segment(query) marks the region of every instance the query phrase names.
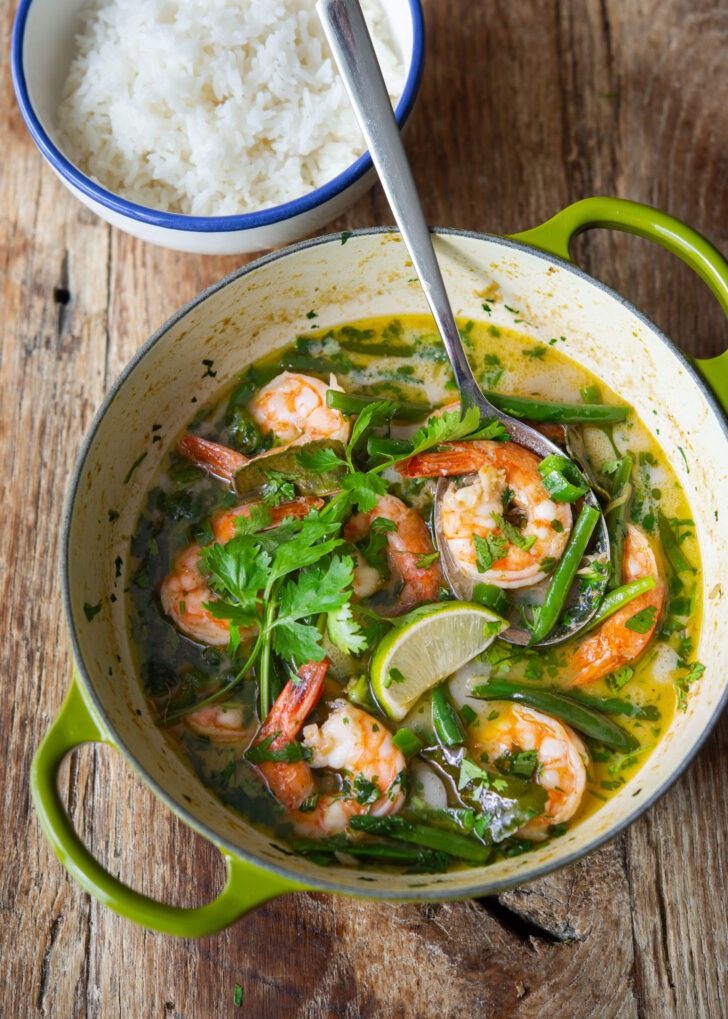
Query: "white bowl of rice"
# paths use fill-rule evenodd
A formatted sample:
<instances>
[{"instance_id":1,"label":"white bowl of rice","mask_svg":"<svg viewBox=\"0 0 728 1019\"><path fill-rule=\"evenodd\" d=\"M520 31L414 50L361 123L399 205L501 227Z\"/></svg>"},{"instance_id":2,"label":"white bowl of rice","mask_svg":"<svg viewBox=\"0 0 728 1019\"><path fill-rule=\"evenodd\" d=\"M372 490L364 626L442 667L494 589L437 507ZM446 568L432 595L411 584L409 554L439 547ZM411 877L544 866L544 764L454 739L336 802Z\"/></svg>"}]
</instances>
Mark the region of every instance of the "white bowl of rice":
<instances>
[{"instance_id":1,"label":"white bowl of rice","mask_svg":"<svg viewBox=\"0 0 728 1019\"><path fill-rule=\"evenodd\" d=\"M270 249L309 235L343 212L375 182L375 173L311 0L21 0L13 29L11 64L16 96L27 127L51 167L76 197L107 222L146 241L183 251L207 254L230 254ZM410 115L421 80L424 56L424 22L420 0L360 0L401 127Z\"/></svg>"}]
</instances>

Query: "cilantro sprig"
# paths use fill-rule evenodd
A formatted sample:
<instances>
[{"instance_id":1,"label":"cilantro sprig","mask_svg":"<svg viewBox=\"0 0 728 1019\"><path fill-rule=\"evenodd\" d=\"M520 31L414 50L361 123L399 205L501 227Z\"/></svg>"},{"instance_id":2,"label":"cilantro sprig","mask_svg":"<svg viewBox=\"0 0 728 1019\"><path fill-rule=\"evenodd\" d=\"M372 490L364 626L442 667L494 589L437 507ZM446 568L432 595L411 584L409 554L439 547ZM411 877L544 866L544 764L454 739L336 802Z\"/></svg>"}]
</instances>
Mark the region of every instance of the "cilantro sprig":
<instances>
[{"instance_id":1,"label":"cilantro sprig","mask_svg":"<svg viewBox=\"0 0 728 1019\"><path fill-rule=\"evenodd\" d=\"M355 509L370 513L388 489L381 473L409 457L463 438L508 438L499 421L482 423L478 410L451 411L427 420L416 432L406 453L386 456L374 466L360 467L361 452L372 429L386 427L397 412L395 402L384 400L364 405L354 422L345 448L320 446L296 450L295 459L300 471L320 475L334 470L341 471L340 489L321 510L313 509L304 517L287 517L274 525L271 508L291 498L291 475L269 470L263 503L250 506L249 516L236 519L236 535L225 544L211 544L201 549L201 567L215 596L204 607L216 618L230 622L229 654L236 656L245 630L256 630L243 665L228 685L205 698L204 704L223 698L254 669L259 682L259 714L265 718L271 706L272 655L277 656L293 667L324 659L323 633L345 653L357 654L366 649L376 628L366 619L360 624L351 604L354 561L345 551L341 530L343 522ZM372 529L368 554L382 560L388 522Z\"/></svg>"}]
</instances>

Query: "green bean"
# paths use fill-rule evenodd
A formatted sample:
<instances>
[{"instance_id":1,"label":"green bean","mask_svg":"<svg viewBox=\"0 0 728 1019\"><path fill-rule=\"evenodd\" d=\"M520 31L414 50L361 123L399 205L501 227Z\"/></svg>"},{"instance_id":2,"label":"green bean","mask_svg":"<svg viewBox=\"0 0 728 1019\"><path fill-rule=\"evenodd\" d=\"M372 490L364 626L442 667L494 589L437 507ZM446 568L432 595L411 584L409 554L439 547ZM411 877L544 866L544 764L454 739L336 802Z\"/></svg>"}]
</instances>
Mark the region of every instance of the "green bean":
<instances>
[{"instance_id":1,"label":"green bean","mask_svg":"<svg viewBox=\"0 0 728 1019\"><path fill-rule=\"evenodd\" d=\"M456 710L450 701L445 690L444 686L440 685L432 690L432 714L435 731L440 744L447 747L460 746L465 742L465 731Z\"/></svg>"},{"instance_id":2,"label":"green bean","mask_svg":"<svg viewBox=\"0 0 728 1019\"><path fill-rule=\"evenodd\" d=\"M607 714L617 714L653 722L660 721L660 713L656 705L640 705L621 698L611 697L600 697L571 690L568 696L579 703Z\"/></svg>"},{"instance_id":3,"label":"green bean","mask_svg":"<svg viewBox=\"0 0 728 1019\"><path fill-rule=\"evenodd\" d=\"M607 586L612 589L621 586L624 547L629 509L633 488L630 479L633 463L632 457L626 456L617 462L616 468L612 475L611 498L604 514L610 542L610 557L611 571Z\"/></svg>"},{"instance_id":4,"label":"green bean","mask_svg":"<svg viewBox=\"0 0 728 1019\"><path fill-rule=\"evenodd\" d=\"M413 349L409 346L401 344L400 345L383 343L369 343L365 341L345 340L339 338L338 342L340 349L348 353L381 357L411 358L413 354Z\"/></svg>"},{"instance_id":5,"label":"green bean","mask_svg":"<svg viewBox=\"0 0 728 1019\"><path fill-rule=\"evenodd\" d=\"M359 815L351 818L348 825L352 829L413 843L427 848L441 851L457 858L467 860L476 864L485 864L490 856L490 849L474 838L425 825L410 822L400 817L378 817L370 815Z\"/></svg>"},{"instance_id":6,"label":"green bean","mask_svg":"<svg viewBox=\"0 0 728 1019\"><path fill-rule=\"evenodd\" d=\"M693 569L680 548L678 540L668 520L661 511L658 517L658 524L661 543L665 553L674 571L678 574L684 572L694 572Z\"/></svg>"},{"instance_id":7,"label":"green bean","mask_svg":"<svg viewBox=\"0 0 728 1019\"><path fill-rule=\"evenodd\" d=\"M573 502L585 495L589 488L588 483L575 463L563 455L551 454L539 463L538 468L545 489L552 499L557 502Z\"/></svg>"},{"instance_id":8,"label":"green bean","mask_svg":"<svg viewBox=\"0 0 728 1019\"><path fill-rule=\"evenodd\" d=\"M406 727L402 727L395 732L392 737L393 744L407 757L415 756L425 745L423 741L410 729Z\"/></svg>"},{"instance_id":9,"label":"green bean","mask_svg":"<svg viewBox=\"0 0 728 1019\"><path fill-rule=\"evenodd\" d=\"M353 842L345 838L335 837L329 839L295 839L291 845L295 851L302 854L310 854L343 852L355 856L377 859L394 863L419 865L425 869L439 871L445 870L450 859L447 855L439 851L414 846L380 843Z\"/></svg>"},{"instance_id":10,"label":"green bean","mask_svg":"<svg viewBox=\"0 0 728 1019\"><path fill-rule=\"evenodd\" d=\"M592 629L601 624L604 620L635 599L655 587L656 582L654 576L646 576L630 582L607 593L603 599L596 614L585 629Z\"/></svg>"},{"instance_id":11,"label":"green bean","mask_svg":"<svg viewBox=\"0 0 728 1019\"><path fill-rule=\"evenodd\" d=\"M594 403L584 404L559 403L514 396L488 391L484 394L496 408L515 417L537 421L567 424L587 423L596 425L624 421L629 413L629 407Z\"/></svg>"},{"instance_id":12,"label":"green bean","mask_svg":"<svg viewBox=\"0 0 728 1019\"><path fill-rule=\"evenodd\" d=\"M337 361L319 356L311 356L295 353L283 354L280 364L282 370L324 376L350 370L352 366L348 358Z\"/></svg>"},{"instance_id":13,"label":"green bean","mask_svg":"<svg viewBox=\"0 0 728 1019\"><path fill-rule=\"evenodd\" d=\"M530 687L504 680L493 680L487 683L474 687L471 692L473 696L485 699L502 699L523 703L535 709L560 719L578 731L606 746L626 754L639 747L639 743L634 737L593 707L582 702L575 697L558 692Z\"/></svg>"},{"instance_id":14,"label":"green bean","mask_svg":"<svg viewBox=\"0 0 728 1019\"><path fill-rule=\"evenodd\" d=\"M473 601L490 609L505 618L508 618L511 606L509 598L504 589L500 588L495 585L481 582L475 585L471 596Z\"/></svg>"},{"instance_id":15,"label":"green bean","mask_svg":"<svg viewBox=\"0 0 728 1019\"><path fill-rule=\"evenodd\" d=\"M369 456L392 457L408 456L413 450L414 446L410 440L402 439L393 439L374 436L370 436L367 443L367 451Z\"/></svg>"},{"instance_id":16,"label":"green bean","mask_svg":"<svg viewBox=\"0 0 728 1019\"><path fill-rule=\"evenodd\" d=\"M380 402L382 398L374 395L359 392L355 393L345 393L330 388L327 392L326 402L328 406L345 414L359 414L364 406L376 402ZM403 420L418 420L423 418L431 412L431 407L423 403L419 403L402 400L396 400L396 418Z\"/></svg>"},{"instance_id":17,"label":"green bean","mask_svg":"<svg viewBox=\"0 0 728 1019\"><path fill-rule=\"evenodd\" d=\"M573 529L565 552L553 573L529 641L529 647L545 638L555 626L562 611L578 568L599 517L599 512L594 506L584 505Z\"/></svg>"}]
</instances>

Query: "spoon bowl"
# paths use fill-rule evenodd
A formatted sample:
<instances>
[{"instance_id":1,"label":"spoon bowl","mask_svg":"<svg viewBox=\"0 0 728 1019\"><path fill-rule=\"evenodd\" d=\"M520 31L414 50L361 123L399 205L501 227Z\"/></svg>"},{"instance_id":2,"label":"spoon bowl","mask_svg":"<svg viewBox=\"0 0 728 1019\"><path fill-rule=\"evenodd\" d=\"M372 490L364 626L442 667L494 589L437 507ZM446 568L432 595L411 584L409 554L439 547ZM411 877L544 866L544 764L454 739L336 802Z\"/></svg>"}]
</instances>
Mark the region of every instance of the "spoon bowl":
<instances>
[{"instance_id":1,"label":"spoon bowl","mask_svg":"<svg viewBox=\"0 0 728 1019\"><path fill-rule=\"evenodd\" d=\"M453 369L455 381L460 393L461 409L477 408L483 421L498 419L508 431L511 441L529 450L542 459L552 454L562 456L565 452L532 427L498 410L482 393L467 359L438 264L413 177L377 59L358 0L318 0L316 8L390 206L410 255ZM596 611L607 584L607 570L591 584L581 585L578 592L571 591L569 608L559 624L538 638L524 622L522 613L516 608L509 619L511 626L501 637L514 644L545 645L563 642L588 625ZM473 579L465 576L450 551L441 526L441 502L450 482L444 479L438 484L435 509L435 532L444 574L453 593L460 598L473 598ZM609 563L610 545L606 521L593 492L589 490L582 501L592 514L598 514L591 549L594 559Z\"/></svg>"}]
</instances>

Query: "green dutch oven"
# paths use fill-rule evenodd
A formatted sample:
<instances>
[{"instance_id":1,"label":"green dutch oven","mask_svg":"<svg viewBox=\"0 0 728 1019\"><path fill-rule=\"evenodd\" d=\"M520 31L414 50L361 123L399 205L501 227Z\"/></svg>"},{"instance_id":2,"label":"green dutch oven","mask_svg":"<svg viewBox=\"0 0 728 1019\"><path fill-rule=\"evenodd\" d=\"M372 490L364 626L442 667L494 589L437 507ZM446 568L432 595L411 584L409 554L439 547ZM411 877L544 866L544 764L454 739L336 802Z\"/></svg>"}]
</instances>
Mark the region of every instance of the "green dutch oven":
<instances>
[{"instance_id":1,"label":"green dutch oven","mask_svg":"<svg viewBox=\"0 0 728 1019\"><path fill-rule=\"evenodd\" d=\"M526 855L487 866L438 875L396 875L357 869L324 869L298 857L224 807L180 761L154 722L138 681L127 626L124 592L130 537L159 463L188 421L193 397L202 405L235 379L247 364L311 326L305 314L314 307L321 328L367 316L427 312L400 235L381 228L320 238L265 256L211 287L166 323L137 354L107 397L90 430L78 460L65 509L62 568L64 601L77 669L68 696L34 757L30 784L43 829L66 869L89 893L120 914L150 928L185 936L201 936L221 929L263 901L290 891L313 890L395 900L435 900L492 894L572 862L621 831L663 793L692 758L721 711L728 691L728 602L722 564L728 561L728 517L713 510L728 505L728 352L710 360L690 361L630 304L570 263L572 238L586 229L604 227L641 235L673 251L704 279L728 315L728 264L705 239L680 222L648 207L611 198L591 198L574 204L540 227L510 238L443 230L435 232L435 245L456 315L482 318L482 291L495 282L508 306L519 308L533 338L568 337L563 349L631 404L670 458L691 503L703 560L703 627L697 654L706 672L645 766L600 809L559 839ZM157 795L184 821L218 847L227 862L227 882L214 902L186 910L157 902L124 886L93 859L75 832L58 794L57 775L64 756L82 743L97 741L116 747ZM101 610L89 620L83 606L101 603ZM203 366L214 361L215 378Z\"/></svg>"}]
</instances>

